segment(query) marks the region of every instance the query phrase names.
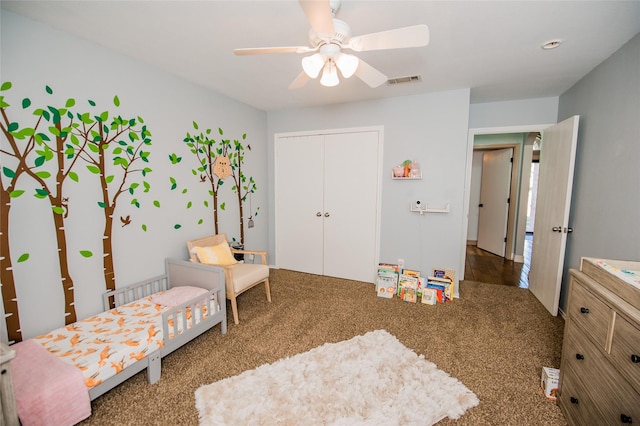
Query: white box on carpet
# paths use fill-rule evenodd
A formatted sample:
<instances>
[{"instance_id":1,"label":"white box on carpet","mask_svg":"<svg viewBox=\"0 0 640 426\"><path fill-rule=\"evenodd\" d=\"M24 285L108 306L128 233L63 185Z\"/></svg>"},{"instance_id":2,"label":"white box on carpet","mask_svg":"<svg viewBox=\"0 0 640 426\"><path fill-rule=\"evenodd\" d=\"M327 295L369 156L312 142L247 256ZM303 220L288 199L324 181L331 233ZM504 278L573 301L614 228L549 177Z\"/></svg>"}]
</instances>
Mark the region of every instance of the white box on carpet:
<instances>
[{"instance_id":1,"label":"white box on carpet","mask_svg":"<svg viewBox=\"0 0 640 426\"><path fill-rule=\"evenodd\" d=\"M555 368L543 367L541 378L541 386L544 394L547 399L552 400L556 400L556 395L558 387L559 378L560 370Z\"/></svg>"}]
</instances>

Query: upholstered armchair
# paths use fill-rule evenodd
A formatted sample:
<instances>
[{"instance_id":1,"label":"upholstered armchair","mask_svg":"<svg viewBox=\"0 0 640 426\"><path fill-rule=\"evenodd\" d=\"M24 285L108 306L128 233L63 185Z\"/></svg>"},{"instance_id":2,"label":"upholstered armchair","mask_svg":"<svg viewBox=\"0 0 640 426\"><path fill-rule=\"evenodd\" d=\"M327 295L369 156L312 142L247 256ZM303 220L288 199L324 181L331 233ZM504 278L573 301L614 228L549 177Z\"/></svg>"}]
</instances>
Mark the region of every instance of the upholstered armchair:
<instances>
[{"instance_id":1,"label":"upholstered armchair","mask_svg":"<svg viewBox=\"0 0 640 426\"><path fill-rule=\"evenodd\" d=\"M267 251L243 250L234 249L229 246L226 235L222 233L186 242L191 262L208 264L224 268L226 287L226 298L230 300L235 324L239 323L237 303L237 296L249 289L264 282L267 300L271 302L269 282L269 268L266 262ZM235 259L234 254L261 256L261 263L251 263L239 262Z\"/></svg>"}]
</instances>

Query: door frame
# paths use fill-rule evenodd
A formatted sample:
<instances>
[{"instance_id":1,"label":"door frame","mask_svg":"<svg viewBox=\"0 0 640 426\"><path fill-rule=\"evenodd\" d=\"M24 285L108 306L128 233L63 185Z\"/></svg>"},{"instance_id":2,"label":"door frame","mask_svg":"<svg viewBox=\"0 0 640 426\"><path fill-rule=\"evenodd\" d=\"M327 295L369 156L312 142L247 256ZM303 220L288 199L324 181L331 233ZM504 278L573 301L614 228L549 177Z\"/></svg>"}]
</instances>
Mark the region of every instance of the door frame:
<instances>
[{"instance_id":1,"label":"door frame","mask_svg":"<svg viewBox=\"0 0 640 426\"><path fill-rule=\"evenodd\" d=\"M459 271L461 271L461 280L464 280L469 212L474 142L475 136L480 135L502 134L509 133L522 133L541 132L545 129L558 123L546 123L542 124L478 128L470 128L468 133L467 148L467 157L465 177L465 189L463 202L462 229L462 234L460 244L460 257ZM504 253L509 253L513 256L514 252L515 236L514 228L515 218L515 207L519 204L519 200L512 198L510 203L508 224L507 245ZM520 167L520 150L514 149L514 166L512 169L512 197L515 197L517 189L513 180L514 170L517 179L517 171ZM501 146L506 148L510 146L506 144ZM488 148L492 145L485 145ZM486 148L483 144L482 148Z\"/></svg>"},{"instance_id":2,"label":"door frame","mask_svg":"<svg viewBox=\"0 0 640 426\"><path fill-rule=\"evenodd\" d=\"M382 197L383 171L384 137L384 125L371 126L344 128L317 130L311 130L288 132L282 132L274 133L274 171L278 166L277 161L276 142L279 138L286 137L311 136L351 133L374 132L378 132L379 138L378 143L377 186L376 214L375 245L375 261L374 266L378 264L380 260L381 217ZM277 246L278 242L276 237L277 233L276 225L274 219L274 243L275 265L278 266L277 251ZM277 195L278 188L274 185L274 218L278 213L278 207L275 202ZM375 270L372 270L372 276L375 275Z\"/></svg>"}]
</instances>

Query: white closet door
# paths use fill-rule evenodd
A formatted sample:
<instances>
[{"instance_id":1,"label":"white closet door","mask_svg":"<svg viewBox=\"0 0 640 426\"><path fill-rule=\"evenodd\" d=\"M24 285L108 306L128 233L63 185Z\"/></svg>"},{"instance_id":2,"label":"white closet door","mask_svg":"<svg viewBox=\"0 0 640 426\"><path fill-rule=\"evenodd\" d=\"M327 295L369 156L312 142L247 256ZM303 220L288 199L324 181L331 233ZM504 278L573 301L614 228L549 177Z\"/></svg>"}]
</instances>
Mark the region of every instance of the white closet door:
<instances>
[{"instance_id":1,"label":"white closet door","mask_svg":"<svg viewBox=\"0 0 640 426\"><path fill-rule=\"evenodd\" d=\"M277 265L281 268L316 274L323 274L323 184L324 172L322 159L324 155L324 136L279 137L275 144L275 211L276 255Z\"/></svg>"},{"instance_id":2,"label":"white closet door","mask_svg":"<svg viewBox=\"0 0 640 426\"><path fill-rule=\"evenodd\" d=\"M379 132L363 132L359 133L330 134L325 136L324 175L324 275L369 282L374 280L376 264L378 173Z\"/></svg>"}]
</instances>

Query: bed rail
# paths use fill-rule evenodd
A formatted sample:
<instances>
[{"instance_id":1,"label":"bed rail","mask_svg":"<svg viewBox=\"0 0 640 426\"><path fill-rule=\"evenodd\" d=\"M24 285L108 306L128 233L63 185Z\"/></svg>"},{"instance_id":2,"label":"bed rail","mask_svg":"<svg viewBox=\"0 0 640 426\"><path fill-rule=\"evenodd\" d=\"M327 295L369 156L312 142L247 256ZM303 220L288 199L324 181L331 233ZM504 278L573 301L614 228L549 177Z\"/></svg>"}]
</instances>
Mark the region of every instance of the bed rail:
<instances>
[{"instance_id":1,"label":"bed rail","mask_svg":"<svg viewBox=\"0 0 640 426\"><path fill-rule=\"evenodd\" d=\"M157 292L167 290L169 287L169 277L167 273L166 274L151 278L116 290L108 291L103 294L103 306L105 311L134 301L148 296Z\"/></svg>"}]
</instances>

